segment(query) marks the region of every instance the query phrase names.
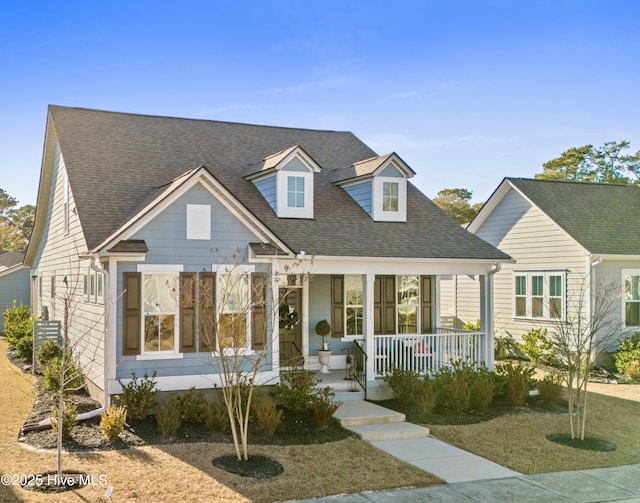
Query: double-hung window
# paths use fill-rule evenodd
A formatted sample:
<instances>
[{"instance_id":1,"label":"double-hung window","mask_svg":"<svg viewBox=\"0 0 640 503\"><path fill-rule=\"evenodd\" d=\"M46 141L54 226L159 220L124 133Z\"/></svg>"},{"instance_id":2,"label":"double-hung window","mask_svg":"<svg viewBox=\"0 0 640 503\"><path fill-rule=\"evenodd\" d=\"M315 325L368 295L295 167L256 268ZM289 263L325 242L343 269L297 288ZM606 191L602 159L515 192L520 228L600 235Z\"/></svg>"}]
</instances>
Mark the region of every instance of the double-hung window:
<instances>
[{"instance_id":1,"label":"double-hung window","mask_svg":"<svg viewBox=\"0 0 640 503\"><path fill-rule=\"evenodd\" d=\"M346 336L363 336L363 286L362 275L345 275L344 279L345 283L345 309L346 331Z\"/></svg>"},{"instance_id":2,"label":"double-hung window","mask_svg":"<svg viewBox=\"0 0 640 503\"><path fill-rule=\"evenodd\" d=\"M630 327L640 327L640 270L623 270L624 290L624 312L625 326Z\"/></svg>"},{"instance_id":3,"label":"double-hung window","mask_svg":"<svg viewBox=\"0 0 640 503\"><path fill-rule=\"evenodd\" d=\"M410 276L397 276L397 315L398 333L403 334L418 334L418 314L420 306L420 277L415 274Z\"/></svg>"},{"instance_id":4,"label":"double-hung window","mask_svg":"<svg viewBox=\"0 0 640 503\"><path fill-rule=\"evenodd\" d=\"M543 319L549 320L564 319L564 311L566 302L565 285L565 272L538 272L516 272L514 276L514 317L520 318Z\"/></svg>"},{"instance_id":5,"label":"double-hung window","mask_svg":"<svg viewBox=\"0 0 640 503\"><path fill-rule=\"evenodd\" d=\"M143 348L145 353L175 352L177 348L178 294L178 275L174 273L143 273L143 321L144 333Z\"/></svg>"},{"instance_id":6,"label":"double-hung window","mask_svg":"<svg viewBox=\"0 0 640 503\"><path fill-rule=\"evenodd\" d=\"M247 316L250 310L249 302L249 276L243 273L229 272L220 272L218 276L218 290L217 295L218 299L219 319L218 331L219 329L218 343L221 350L237 348L243 348L248 345L249 336Z\"/></svg>"},{"instance_id":7,"label":"double-hung window","mask_svg":"<svg viewBox=\"0 0 640 503\"><path fill-rule=\"evenodd\" d=\"M304 185L305 180L303 176L297 176L287 175L287 207L292 208L305 208L304 193Z\"/></svg>"},{"instance_id":8,"label":"double-hung window","mask_svg":"<svg viewBox=\"0 0 640 503\"><path fill-rule=\"evenodd\" d=\"M383 211L388 212L399 212L399 182L392 182L384 181L383 184L382 203L382 207Z\"/></svg>"}]
</instances>

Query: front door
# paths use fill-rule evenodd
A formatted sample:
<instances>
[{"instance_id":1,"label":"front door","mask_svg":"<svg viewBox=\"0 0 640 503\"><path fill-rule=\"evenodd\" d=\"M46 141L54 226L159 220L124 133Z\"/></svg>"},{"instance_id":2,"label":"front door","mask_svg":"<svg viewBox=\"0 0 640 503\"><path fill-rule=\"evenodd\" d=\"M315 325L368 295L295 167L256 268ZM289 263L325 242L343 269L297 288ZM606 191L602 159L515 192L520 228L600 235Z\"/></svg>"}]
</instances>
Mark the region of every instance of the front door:
<instances>
[{"instance_id":1,"label":"front door","mask_svg":"<svg viewBox=\"0 0 640 503\"><path fill-rule=\"evenodd\" d=\"M280 363L281 367L294 367L303 365L304 361L302 353L302 325L301 321L302 313L302 288L280 288L280 309L288 309L289 313L297 313L297 323L291 327L287 328L286 326L279 329Z\"/></svg>"}]
</instances>

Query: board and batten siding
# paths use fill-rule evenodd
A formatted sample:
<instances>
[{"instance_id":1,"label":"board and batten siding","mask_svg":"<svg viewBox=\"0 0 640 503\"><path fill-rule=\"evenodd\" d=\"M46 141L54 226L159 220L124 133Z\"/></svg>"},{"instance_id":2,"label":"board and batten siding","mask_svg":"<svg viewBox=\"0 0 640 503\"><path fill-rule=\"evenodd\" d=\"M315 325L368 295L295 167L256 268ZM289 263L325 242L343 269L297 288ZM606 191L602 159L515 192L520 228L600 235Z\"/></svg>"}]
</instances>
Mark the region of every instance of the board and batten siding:
<instances>
[{"instance_id":1,"label":"board and batten siding","mask_svg":"<svg viewBox=\"0 0 640 503\"><path fill-rule=\"evenodd\" d=\"M130 239L143 239L149 250L144 261L145 267L155 264L164 265L174 264L181 265L184 272L211 272L214 265L224 265L245 264L247 259L248 243L260 241L252 232L201 184L197 184L139 230ZM122 298L118 299L117 316L116 358L117 362L116 378L123 379L131 377L131 372L141 375L157 371L159 376L182 376L218 373L218 368L210 352L183 353L181 358L167 359L139 360L134 356L122 356ZM208 205L211 207L211 240L186 240L186 204ZM137 272L137 262L118 262L117 283L117 292L123 292L123 272ZM269 368L271 360L269 354L269 360L265 366L265 370ZM264 270L256 265L256 272ZM267 310L272 306L267 299ZM266 333L271 334L269 326Z\"/></svg>"},{"instance_id":2,"label":"board and batten siding","mask_svg":"<svg viewBox=\"0 0 640 503\"><path fill-rule=\"evenodd\" d=\"M517 319L513 317L514 291L514 271L565 271L567 275L567 296L571 298L576 296L588 275L587 251L536 206L532 204L514 189L510 189L475 233L481 238L511 256L517 263L503 263L501 269L494 277L494 326L497 337L508 332L517 339L533 328L545 327L549 328L552 324L536 319ZM459 306L460 317L464 319L475 319L476 314L468 309L473 305L478 306L477 299L469 296L479 295L479 291L468 277L459 277L458 293L468 306Z\"/></svg>"},{"instance_id":3,"label":"board and batten siding","mask_svg":"<svg viewBox=\"0 0 640 503\"><path fill-rule=\"evenodd\" d=\"M87 302L83 295L84 285L84 274L88 272L90 262L78 260L78 254L87 249L78 215L73 211L75 207L72 184L73 180L69 179L68 202L68 233L64 227L64 182L65 164L57 141L53 158L52 182L47 204L47 215L45 228L32 266L37 276L35 284L38 290L35 296L39 305L33 306L36 315L40 316L45 307L51 320L60 320L64 326L64 298L71 298L68 320L68 337L74 347L74 355L78 360L86 377L101 390L104 385L104 319L105 305L94 302ZM55 295L52 296L52 278L55 278Z\"/></svg>"}]
</instances>

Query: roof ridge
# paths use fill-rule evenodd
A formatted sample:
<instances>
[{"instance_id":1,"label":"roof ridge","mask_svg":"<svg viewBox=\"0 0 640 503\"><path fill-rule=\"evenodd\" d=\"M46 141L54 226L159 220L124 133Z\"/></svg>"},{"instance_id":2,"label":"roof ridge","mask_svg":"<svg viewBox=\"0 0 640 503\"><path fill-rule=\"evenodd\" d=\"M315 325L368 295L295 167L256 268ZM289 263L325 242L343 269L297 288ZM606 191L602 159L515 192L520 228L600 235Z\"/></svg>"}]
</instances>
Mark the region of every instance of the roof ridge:
<instances>
[{"instance_id":1,"label":"roof ridge","mask_svg":"<svg viewBox=\"0 0 640 503\"><path fill-rule=\"evenodd\" d=\"M347 134L353 135L353 131L344 130L340 131L327 129L317 129L300 127L286 126L280 126L229 121L210 119L182 117L171 115L157 115L144 113L126 112L80 107L67 106L61 105L49 104L49 109L56 108L61 109L82 111L136 117L144 117L160 119L165 119L185 121L225 124L261 128L268 128L285 130L302 131Z\"/></svg>"},{"instance_id":2,"label":"roof ridge","mask_svg":"<svg viewBox=\"0 0 640 503\"><path fill-rule=\"evenodd\" d=\"M640 188L640 186L633 184L619 184L615 183L595 182L584 181L574 180L562 180L542 179L522 177L506 177L507 180L514 181L537 182L561 183L568 184L588 186L597 186L601 187L605 186L612 187L631 187Z\"/></svg>"}]
</instances>

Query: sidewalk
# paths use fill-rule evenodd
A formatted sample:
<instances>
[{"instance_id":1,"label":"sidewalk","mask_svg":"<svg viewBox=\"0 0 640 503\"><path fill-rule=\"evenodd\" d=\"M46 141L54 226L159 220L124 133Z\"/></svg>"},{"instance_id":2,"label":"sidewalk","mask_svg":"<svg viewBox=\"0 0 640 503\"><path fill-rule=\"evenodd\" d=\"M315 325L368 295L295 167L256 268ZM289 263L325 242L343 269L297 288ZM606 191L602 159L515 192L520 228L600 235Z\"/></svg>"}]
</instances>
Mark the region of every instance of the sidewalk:
<instances>
[{"instance_id":1,"label":"sidewalk","mask_svg":"<svg viewBox=\"0 0 640 503\"><path fill-rule=\"evenodd\" d=\"M384 503L399 502L462 502L475 503L528 502L576 502L580 503L595 502L640 502L640 464L609 468L530 475L521 475L506 478L469 482L461 482L415 489L401 489L334 496L316 499L302 500L306 502Z\"/></svg>"}]
</instances>

